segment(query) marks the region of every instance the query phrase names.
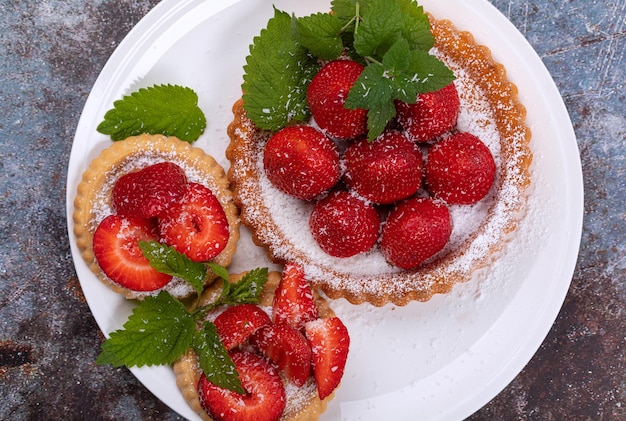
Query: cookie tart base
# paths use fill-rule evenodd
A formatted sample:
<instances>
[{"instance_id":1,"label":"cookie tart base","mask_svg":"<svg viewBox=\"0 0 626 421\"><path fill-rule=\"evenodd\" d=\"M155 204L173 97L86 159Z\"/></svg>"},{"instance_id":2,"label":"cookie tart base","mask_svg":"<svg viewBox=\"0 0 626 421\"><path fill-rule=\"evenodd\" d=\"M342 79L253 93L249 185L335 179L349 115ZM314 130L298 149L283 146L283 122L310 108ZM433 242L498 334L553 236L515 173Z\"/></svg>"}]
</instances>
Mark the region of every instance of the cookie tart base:
<instances>
[{"instance_id":1,"label":"cookie tart base","mask_svg":"<svg viewBox=\"0 0 626 421\"><path fill-rule=\"evenodd\" d=\"M240 224L238 210L233 201L225 171L213 158L202 150L174 137L146 134L115 142L99 154L90 164L84 173L77 189L73 213L74 229L77 245L83 258L93 272L114 291L130 299L137 299L156 294L161 290L146 292L136 292L123 287L109 279L100 269L96 261L93 250L93 235L100 222L107 216L114 213L111 207L111 192L116 181L122 176L128 173L159 162L168 161L175 163L184 170L189 181L202 184L209 188L220 202L228 218L230 237L225 249L212 260L223 266L228 266L231 262L237 246ZM188 283L174 277L164 288L176 297L182 298L192 294L193 290Z\"/></svg>"},{"instance_id":2,"label":"cookie tart base","mask_svg":"<svg viewBox=\"0 0 626 421\"><path fill-rule=\"evenodd\" d=\"M449 292L454 284L471 279L478 269L492 263L514 232L524 212L527 188L530 183L529 169L532 157L529 145L531 134L525 123L526 109L518 102L517 87L507 80L505 68L493 60L489 48L475 43L472 33L458 31L451 22L431 18L431 27L436 40L432 53L445 62L457 76L455 82L461 102L457 130L469 132L479 137L492 151L498 170L495 183L487 197L473 206L449 206L454 226L451 239L445 249L416 269L407 271L388 265L377 246L367 253L348 258L332 258L319 248L309 231L308 220L313 204L289 197L275 189L265 175L262 162L263 150L270 134L257 128L246 116L241 99L233 105L234 119L228 129L231 142L226 152L231 164L228 175L234 190L234 200L241 209L241 221L251 229L255 243L266 248L269 259L278 263L292 261L302 265L312 285L334 299L342 297L354 304L366 302L379 306L389 303L404 305L413 300L426 301L435 294Z\"/></svg>"},{"instance_id":3,"label":"cookie tart base","mask_svg":"<svg viewBox=\"0 0 626 421\"><path fill-rule=\"evenodd\" d=\"M284 378L286 397L286 407L279 421L316 421L326 409L329 401L333 399L334 392L323 400L320 400L315 382L312 375L302 387L295 386ZM202 419L208 421L212 420L202 408L200 404L197 386L201 375L197 355L191 350L174 363L173 368L176 378L177 385L186 401L193 410L200 415ZM281 279L281 274L277 272L269 272L268 279L260 296L260 307L271 308L275 291ZM206 289L201 298L201 304L206 304L215 301L219 295L221 288L219 282ZM335 317L334 313L326 300L315 294L315 299L321 318ZM245 273L230 276L230 281L235 282L242 277Z\"/></svg>"}]
</instances>

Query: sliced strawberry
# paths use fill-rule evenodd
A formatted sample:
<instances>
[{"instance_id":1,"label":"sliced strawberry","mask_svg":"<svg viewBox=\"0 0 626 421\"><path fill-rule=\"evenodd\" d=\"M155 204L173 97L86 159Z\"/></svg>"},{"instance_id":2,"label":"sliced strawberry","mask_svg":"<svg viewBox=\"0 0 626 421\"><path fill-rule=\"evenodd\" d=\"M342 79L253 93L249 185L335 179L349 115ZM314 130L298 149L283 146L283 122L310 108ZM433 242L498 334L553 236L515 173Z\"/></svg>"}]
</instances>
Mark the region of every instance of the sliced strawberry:
<instances>
[{"instance_id":1,"label":"sliced strawberry","mask_svg":"<svg viewBox=\"0 0 626 421\"><path fill-rule=\"evenodd\" d=\"M188 183L183 197L175 204L170 207L159 219L159 233L164 242L189 257L192 261L203 262L208 261L216 256L225 248L229 238L229 224L225 213L220 203L208 187L196 183Z\"/></svg>"},{"instance_id":2,"label":"sliced strawberry","mask_svg":"<svg viewBox=\"0 0 626 421\"><path fill-rule=\"evenodd\" d=\"M280 190L287 194L303 200L310 200L333 187L340 177L340 162L338 150L333 141L311 126L289 126L274 134L267 143L264 152L263 162L266 173L270 181Z\"/></svg>"},{"instance_id":3,"label":"sliced strawberry","mask_svg":"<svg viewBox=\"0 0 626 421\"><path fill-rule=\"evenodd\" d=\"M151 220L111 215L101 221L94 234L93 243L93 249L97 263L108 278L120 285L134 291L152 291L163 287L171 280L172 276L161 273L150 266L149 262L144 256L138 244L139 241L159 241L154 225Z\"/></svg>"},{"instance_id":4,"label":"sliced strawberry","mask_svg":"<svg viewBox=\"0 0 626 421\"><path fill-rule=\"evenodd\" d=\"M117 214L145 218L155 217L161 214L177 201L184 194L187 179L183 169L179 166L170 162L161 162L127 174L119 178L112 189L112 203Z\"/></svg>"},{"instance_id":5,"label":"sliced strawberry","mask_svg":"<svg viewBox=\"0 0 626 421\"><path fill-rule=\"evenodd\" d=\"M361 109L349 109L345 107L345 102L351 88L362 72L364 68L362 64L349 60L336 60L328 63L314 76L307 90L307 100L311 113L317 124L325 133L332 137L344 139L354 138L367 133L367 110Z\"/></svg>"},{"instance_id":6,"label":"sliced strawberry","mask_svg":"<svg viewBox=\"0 0 626 421\"><path fill-rule=\"evenodd\" d=\"M378 204L389 204L408 197L415 193L421 187L422 179L422 154L417 145L402 134L396 131L387 131L372 142L362 139L351 144L347 149L344 155L345 172L343 179L348 188L365 198Z\"/></svg>"},{"instance_id":7,"label":"sliced strawberry","mask_svg":"<svg viewBox=\"0 0 626 421\"><path fill-rule=\"evenodd\" d=\"M275 368L261 356L246 352L232 352L231 357L246 393L242 395L232 391L218 387L207 379L203 373L198 383L198 393L201 406L214 421L274 421L279 419L286 405L286 393L280 377Z\"/></svg>"},{"instance_id":8,"label":"sliced strawberry","mask_svg":"<svg viewBox=\"0 0 626 421\"><path fill-rule=\"evenodd\" d=\"M441 250L448 243L452 230L452 222L448 208L441 201L425 198L414 198L398 204L389 214L383 226L381 237L381 250L388 262L404 269L410 269L417 266Z\"/></svg>"},{"instance_id":9,"label":"sliced strawberry","mask_svg":"<svg viewBox=\"0 0 626 421\"><path fill-rule=\"evenodd\" d=\"M228 351L244 343L260 328L271 323L271 319L267 313L259 307L253 304L242 304L229 307L217 316L214 322L221 340Z\"/></svg>"},{"instance_id":10,"label":"sliced strawberry","mask_svg":"<svg viewBox=\"0 0 626 421\"><path fill-rule=\"evenodd\" d=\"M313 320L319 317L317 306L314 299L312 291L305 277L303 268L296 264L288 263L284 267L279 285L274 296L272 314L272 321L276 324L285 324L297 330L302 330L306 322Z\"/></svg>"},{"instance_id":11,"label":"sliced strawberry","mask_svg":"<svg viewBox=\"0 0 626 421\"><path fill-rule=\"evenodd\" d=\"M460 104L458 93L453 82L451 84L435 92L419 94L415 104L408 104L401 102L396 102L397 117L400 124L406 131L407 136L414 141L419 142L433 142L438 137L453 129L457 122Z\"/></svg>"},{"instance_id":12,"label":"sliced strawberry","mask_svg":"<svg viewBox=\"0 0 626 421\"><path fill-rule=\"evenodd\" d=\"M305 325L305 334L311 346L312 354L313 373L317 384L318 392L320 399L324 399L332 393L339 384L343 376L349 350L350 339L348 331L342 321L336 317L320 319L309 322Z\"/></svg>"},{"instance_id":13,"label":"sliced strawberry","mask_svg":"<svg viewBox=\"0 0 626 421\"><path fill-rule=\"evenodd\" d=\"M304 385L311 372L311 364L312 352L308 342L301 332L283 324L271 324L263 327L254 334L251 339L251 343L258 347L262 353L284 373L291 382L298 386Z\"/></svg>"},{"instance_id":14,"label":"sliced strawberry","mask_svg":"<svg viewBox=\"0 0 626 421\"><path fill-rule=\"evenodd\" d=\"M496 166L492 155L488 147L477 137L469 133L460 132L452 135L442 140L433 146L428 153L428 157L425 169L426 182L431 193L435 196L450 204L473 204L484 198L490 190L495 178Z\"/></svg>"},{"instance_id":15,"label":"sliced strawberry","mask_svg":"<svg viewBox=\"0 0 626 421\"><path fill-rule=\"evenodd\" d=\"M380 220L378 213L372 205L346 191L337 191L318 202L314 207L310 216L309 225L313 236L322 249L331 256L340 257L349 257L370 250L378 239Z\"/></svg>"}]
</instances>

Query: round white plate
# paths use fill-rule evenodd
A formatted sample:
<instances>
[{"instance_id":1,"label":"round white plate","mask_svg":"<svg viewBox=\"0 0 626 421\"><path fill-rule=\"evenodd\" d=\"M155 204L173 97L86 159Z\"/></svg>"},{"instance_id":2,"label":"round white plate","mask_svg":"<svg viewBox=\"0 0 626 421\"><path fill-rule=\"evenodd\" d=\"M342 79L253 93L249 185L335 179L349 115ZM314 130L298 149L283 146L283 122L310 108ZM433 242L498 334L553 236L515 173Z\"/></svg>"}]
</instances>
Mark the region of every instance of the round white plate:
<instances>
[{"instance_id":1,"label":"round white plate","mask_svg":"<svg viewBox=\"0 0 626 421\"><path fill-rule=\"evenodd\" d=\"M489 46L495 59L506 66L510 80L519 86L520 100L528 107L528 123L533 133L533 183L528 212L514 238L495 266L482 278L456 286L450 294L435 297L427 303L412 303L404 307L353 306L340 299L331 303L348 327L352 336L351 352L342 384L322 419L327 420L406 420L415 418L434 420L463 420L499 393L521 370L541 344L557 316L569 286L576 261L581 234L583 205L582 175L576 140L566 109L552 79L536 53L514 26L485 0L423 0L419 3L436 17L451 19L459 29L472 31L478 43ZM141 20L117 48L102 71L89 96L77 128L69 164L67 187L67 213L72 253L81 285L94 317L105 335L123 325L134 305L109 290L88 270L73 241L72 202L81 176L91 160L111 141L95 129L115 100L139 88L164 83L187 85L199 94L199 104L208 118L208 129L196 143L228 168L224 153L229 140L225 130L231 119L231 106L239 96L244 63L251 41L273 14L273 6L300 16L329 9L330 1L248 0L164 0ZM187 419L198 419L179 394L172 369L164 366L131 370L138 379L161 400ZM263 250L255 247L245 229L231 273L269 265Z\"/></svg>"}]
</instances>

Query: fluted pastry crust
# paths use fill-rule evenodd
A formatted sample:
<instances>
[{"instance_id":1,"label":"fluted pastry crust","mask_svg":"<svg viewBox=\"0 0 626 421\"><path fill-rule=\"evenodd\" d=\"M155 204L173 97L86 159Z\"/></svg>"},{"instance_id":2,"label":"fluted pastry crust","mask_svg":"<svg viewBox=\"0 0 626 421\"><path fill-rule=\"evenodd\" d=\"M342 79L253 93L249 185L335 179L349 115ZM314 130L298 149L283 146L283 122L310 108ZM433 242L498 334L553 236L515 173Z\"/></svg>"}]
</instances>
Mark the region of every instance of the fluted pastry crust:
<instances>
[{"instance_id":1,"label":"fluted pastry crust","mask_svg":"<svg viewBox=\"0 0 626 421\"><path fill-rule=\"evenodd\" d=\"M233 106L234 119L227 129L231 142L225 153L231 164L228 175L233 187L235 201L240 208L242 222L251 229L254 242L266 249L268 257L277 264L292 261L302 265L312 285L334 299L342 297L354 304L369 302L376 306L392 303L402 306L413 300L427 301L435 294L449 292L454 284L470 279L479 268L489 265L511 237L524 213L532 154L529 147L531 132L525 123L526 109L519 103L517 87L508 80L504 66L494 61L488 48L476 43L471 33L458 31L450 21L431 18L431 28L436 41L432 52L446 63L455 73L461 104L459 128L477 135L490 147L498 165L496 180L489 196L478 204L464 210L452 206L454 230L450 244L442 251L417 269L406 271L387 265L379 250L346 259L331 258L321 251L308 231L307 221L312 205L287 197L271 186L264 173L262 163L262 150L270 134L259 129L247 118L241 98Z\"/></svg>"},{"instance_id":2,"label":"fluted pastry crust","mask_svg":"<svg viewBox=\"0 0 626 421\"><path fill-rule=\"evenodd\" d=\"M280 419L282 421L316 421L322 413L326 410L328 402L334 397L334 393L320 401L314 379L310 377L302 387L298 387L285 380L287 399L286 407ZM197 387L201 374L196 354L191 350L173 364L177 384L183 396L191 408L200 415L203 420L211 421L210 417L201 407L197 391ZM280 281L281 276L279 272L269 272L268 279L260 296L260 305L264 307L271 307L275 291ZM315 299L321 318L336 316L325 299L316 294ZM220 283L215 283L204 292L200 302L205 304L212 302L218 297L220 290ZM230 281L235 282L242 277L245 273L230 276Z\"/></svg>"},{"instance_id":3,"label":"fluted pastry crust","mask_svg":"<svg viewBox=\"0 0 626 421\"><path fill-rule=\"evenodd\" d=\"M224 170L213 158L202 150L176 138L159 135L144 134L116 142L99 154L84 172L75 197L73 217L76 242L83 258L93 272L114 291L130 299L141 298L159 291L143 292L136 292L123 287L109 279L101 270L96 261L93 250L93 235L100 221L112 213L111 204L111 192L116 180L123 175L151 164L164 161L174 162L184 169L189 181L201 183L210 189L224 208L229 224L230 237L225 249L212 260L223 266L229 266L237 247L240 224L238 210L233 201L228 179ZM175 278L163 288L179 299L192 294L194 290L184 281Z\"/></svg>"}]
</instances>

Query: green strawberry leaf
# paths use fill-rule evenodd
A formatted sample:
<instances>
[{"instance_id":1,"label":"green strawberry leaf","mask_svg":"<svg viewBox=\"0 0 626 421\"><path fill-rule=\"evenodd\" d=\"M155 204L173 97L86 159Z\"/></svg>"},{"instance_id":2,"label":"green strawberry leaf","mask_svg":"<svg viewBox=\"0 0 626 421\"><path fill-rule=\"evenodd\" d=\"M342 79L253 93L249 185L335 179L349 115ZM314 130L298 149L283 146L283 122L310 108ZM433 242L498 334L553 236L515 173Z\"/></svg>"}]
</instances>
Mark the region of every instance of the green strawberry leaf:
<instances>
[{"instance_id":1,"label":"green strawberry leaf","mask_svg":"<svg viewBox=\"0 0 626 421\"><path fill-rule=\"evenodd\" d=\"M306 87L319 68L315 59L309 55L308 50L297 41L294 32L292 19L288 14L275 9L275 16L270 19L266 28L261 31L260 35L254 38L249 54L246 59L243 89L244 108L248 117L260 128L266 130L278 130L291 121L304 121L310 116L306 101Z\"/></svg>"},{"instance_id":2,"label":"green strawberry leaf","mask_svg":"<svg viewBox=\"0 0 626 421\"><path fill-rule=\"evenodd\" d=\"M171 364L190 348L193 340L195 329L195 321L184 305L172 297L169 293L162 291L156 297L148 296L136 306L122 329L112 332L109 339L102 344L102 352L97 358L96 363L101 365L110 364L116 367L125 366L129 367L136 366Z\"/></svg>"},{"instance_id":3,"label":"green strawberry leaf","mask_svg":"<svg viewBox=\"0 0 626 421\"><path fill-rule=\"evenodd\" d=\"M207 379L217 386L228 389L241 394L245 393L234 364L226 349L220 339L215 326L212 322L207 321L202 326L202 328L196 331L193 338L193 349L197 354L200 367L207 377Z\"/></svg>"},{"instance_id":4,"label":"green strawberry leaf","mask_svg":"<svg viewBox=\"0 0 626 421\"><path fill-rule=\"evenodd\" d=\"M198 105L198 96L192 89L176 85L156 85L146 88L142 88L114 102L114 107L105 113L104 120L97 126L97 131L110 136L113 141L122 140L130 136L136 136L144 133L153 134L162 134L168 136L174 136L191 143L198 139L206 127L206 117Z\"/></svg>"},{"instance_id":5,"label":"green strawberry leaf","mask_svg":"<svg viewBox=\"0 0 626 421\"><path fill-rule=\"evenodd\" d=\"M155 241L139 241L139 246L145 257L149 260L151 267L160 272L180 278L184 280L190 284L199 295L202 291L207 277L206 267L203 263L195 262L190 259L184 254L177 251L172 247Z\"/></svg>"}]
</instances>

